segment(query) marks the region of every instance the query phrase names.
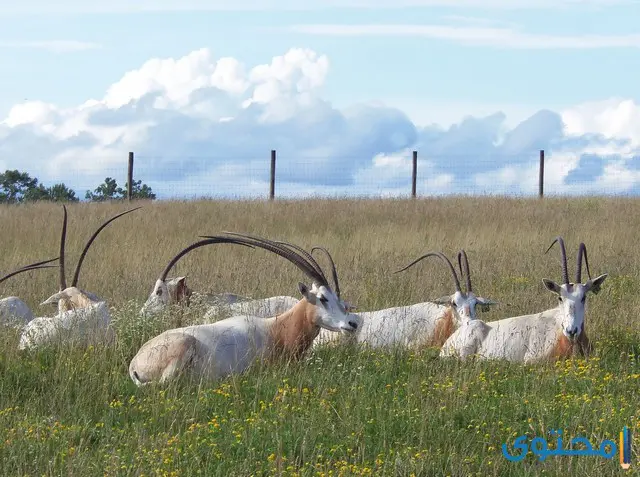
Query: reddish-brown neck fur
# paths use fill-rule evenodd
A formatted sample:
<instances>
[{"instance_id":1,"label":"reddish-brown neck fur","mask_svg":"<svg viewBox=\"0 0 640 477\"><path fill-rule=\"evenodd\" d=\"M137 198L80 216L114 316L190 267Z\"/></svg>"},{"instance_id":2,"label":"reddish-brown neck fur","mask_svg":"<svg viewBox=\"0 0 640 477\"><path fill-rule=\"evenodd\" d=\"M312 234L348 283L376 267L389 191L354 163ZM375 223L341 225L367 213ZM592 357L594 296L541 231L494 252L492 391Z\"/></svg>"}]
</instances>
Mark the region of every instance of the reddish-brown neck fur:
<instances>
[{"instance_id":1,"label":"reddish-brown neck fur","mask_svg":"<svg viewBox=\"0 0 640 477\"><path fill-rule=\"evenodd\" d=\"M569 358L577 351L584 356L588 356L591 351L591 345L584 328L576 341L572 343L563 333L560 333L559 337L554 347L550 357L556 359Z\"/></svg>"},{"instance_id":2,"label":"reddish-brown neck fur","mask_svg":"<svg viewBox=\"0 0 640 477\"><path fill-rule=\"evenodd\" d=\"M437 321L434 333L429 343L429 346L435 346L442 347L447 339L449 338L454 331L454 326L453 311L451 307L447 307L445 314Z\"/></svg>"},{"instance_id":3,"label":"reddish-brown neck fur","mask_svg":"<svg viewBox=\"0 0 640 477\"><path fill-rule=\"evenodd\" d=\"M274 325L271 329L271 336L273 343L272 353L276 356L282 356L291 357L296 359L301 357L304 353L312 344L319 332L319 328L316 324L316 311L315 306L310 303L304 298L292 308L286 312L276 317Z\"/></svg>"}]
</instances>

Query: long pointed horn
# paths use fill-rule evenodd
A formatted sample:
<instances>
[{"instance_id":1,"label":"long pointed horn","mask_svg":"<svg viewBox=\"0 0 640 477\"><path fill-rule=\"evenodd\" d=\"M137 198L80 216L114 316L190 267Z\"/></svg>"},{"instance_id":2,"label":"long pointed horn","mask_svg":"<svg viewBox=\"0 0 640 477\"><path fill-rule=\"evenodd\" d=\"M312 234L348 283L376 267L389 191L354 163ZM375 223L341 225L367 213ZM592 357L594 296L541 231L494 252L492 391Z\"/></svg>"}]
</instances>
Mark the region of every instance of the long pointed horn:
<instances>
[{"instance_id":1,"label":"long pointed horn","mask_svg":"<svg viewBox=\"0 0 640 477\"><path fill-rule=\"evenodd\" d=\"M275 241L249 234L245 234L225 231L225 234L247 238L265 243L270 243L278 247L283 247L293 249L294 253L298 252L315 271L322 278L322 282L319 282L318 285L329 283L328 282L327 278L322 268L312 255L300 246L283 241Z\"/></svg>"},{"instance_id":2,"label":"long pointed horn","mask_svg":"<svg viewBox=\"0 0 640 477\"><path fill-rule=\"evenodd\" d=\"M10 278L20 273L32 270L47 268L58 268L54 265L44 265L50 263L58 259L57 258L50 260L44 261L24 266L0 278L0 283L1 283Z\"/></svg>"},{"instance_id":3,"label":"long pointed horn","mask_svg":"<svg viewBox=\"0 0 640 477\"><path fill-rule=\"evenodd\" d=\"M567 261L566 251L564 242L561 236L557 236L545 252L545 254L551 249L556 242L558 242L560 246L561 255L562 261L562 276L564 284L568 285L569 281Z\"/></svg>"},{"instance_id":4,"label":"long pointed horn","mask_svg":"<svg viewBox=\"0 0 640 477\"><path fill-rule=\"evenodd\" d=\"M56 258L38 262L20 267L19 270L24 269L38 267L38 266L50 263L57 261L60 257L56 257ZM49 268L53 266L49 266L48 268Z\"/></svg>"},{"instance_id":5,"label":"long pointed horn","mask_svg":"<svg viewBox=\"0 0 640 477\"><path fill-rule=\"evenodd\" d=\"M94 233L87 242L82 252L77 264L74 274L72 284L73 287L76 287L79 279L79 276L82 264L89 249L93 242L97 237L100 232L108 225L113 221L122 216L129 213L141 208L143 207L137 207L118 214L111 218L101 225Z\"/></svg>"},{"instance_id":6,"label":"long pointed horn","mask_svg":"<svg viewBox=\"0 0 640 477\"><path fill-rule=\"evenodd\" d=\"M591 279L591 276L588 261L586 245L584 243L580 243L578 251L577 260L576 279L575 283L577 284L581 283L582 265L582 260L584 255L584 261L586 266L587 272L589 279Z\"/></svg>"},{"instance_id":7,"label":"long pointed horn","mask_svg":"<svg viewBox=\"0 0 640 477\"><path fill-rule=\"evenodd\" d=\"M457 275L454 267L450 261L443 253L439 252L430 252L415 260L405 267L404 268L394 272L394 273L398 273L406 270L417 263L423 259L431 256L435 256L443 260L448 267L453 277L456 291L461 292L461 288L459 279Z\"/></svg>"},{"instance_id":8,"label":"long pointed horn","mask_svg":"<svg viewBox=\"0 0 640 477\"><path fill-rule=\"evenodd\" d=\"M315 259L312 254L308 252L301 247L297 245L281 241L274 241L276 244L287 247L292 248L297 251L301 253L314 268L318 273L326 279L326 276L322 268ZM256 238L255 236L251 238Z\"/></svg>"},{"instance_id":9,"label":"long pointed horn","mask_svg":"<svg viewBox=\"0 0 640 477\"><path fill-rule=\"evenodd\" d=\"M468 258L465 250L463 249L458 252L458 259L459 267L461 268L461 272L466 278L466 283L467 293L472 292L472 288ZM464 274L462 271L464 269Z\"/></svg>"},{"instance_id":10,"label":"long pointed horn","mask_svg":"<svg viewBox=\"0 0 640 477\"><path fill-rule=\"evenodd\" d=\"M254 240L261 242L267 242L280 247L287 247L300 253L321 277L322 276L324 281L327 282L326 276L322 268L311 254L301 247L300 246L283 241L278 241L266 239L255 235L224 231L225 234L230 235L248 238Z\"/></svg>"},{"instance_id":11,"label":"long pointed horn","mask_svg":"<svg viewBox=\"0 0 640 477\"><path fill-rule=\"evenodd\" d=\"M231 235L231 237L211 236L202 236L208 238L224 238L238 244L246 244L265 249L274 253L288 260L295 265L318 285L330 287L325 277L316 270L312 264L301 255L290 248L286 247L285 244L279 244L269 240L261 238L248 236L237 233L227 232L223 233Z\"/></svg>"},{"instance_id":12,"label":"long pointed horn","mask_svg":"<svg viewBox=\"0 0 640 477\"><path fill-rule=\"evenodd\" d=\"M161 281L165 281L169 272L174 265L185 255L197 248L207 245L219 243L234 243L232 239L224 237L217 237L213 238L209 238L194 243L185 248L172 258L161 274L160 279ZM254 248L249 245L248 244L249 248Z\"/></svg>"},{"instance_id":13,"label":"long pointed horn","mask_svg":"<svg viewBox=\"0 0 640 477\"><path fill-rule=\"evenodd\" d=\"M59 256L59 281L60 291L61 291L67 288L65 268L65 248L66 242L67 220L67 210L65 205L63 205L63 225L61 234Z\"/></svg>"},{"instance_id":14,"label":"long pointed horn","mask_svg":"<svg viewBox=\"0 0 640 477\"><path fill-rule=\"evenodd\" d=\"M328 250L324 247L316 246L311 249L311 254L316 250L321 250L327 257L330 263L335 290L334 290L338 298L340 298L340 290L337 272L334 260Z\"/></svg>"}]
</instances>

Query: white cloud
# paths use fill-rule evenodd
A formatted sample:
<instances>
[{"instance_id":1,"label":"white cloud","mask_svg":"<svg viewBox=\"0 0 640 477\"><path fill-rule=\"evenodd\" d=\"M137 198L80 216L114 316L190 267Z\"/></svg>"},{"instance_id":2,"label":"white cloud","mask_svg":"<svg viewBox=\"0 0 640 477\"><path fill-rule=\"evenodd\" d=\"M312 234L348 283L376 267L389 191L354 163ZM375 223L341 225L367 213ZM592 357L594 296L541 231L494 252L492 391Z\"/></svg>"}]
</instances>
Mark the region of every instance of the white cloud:
<instances>
[{"instance_id":1,"label":"white cloud","mask_svg":"<svg viewBox=\"0 0 640 477\"><path fill-rule=\"evenodd\" d=\"M470 0L310 0L304 3L291 0L238 0L231 2L220 0L140 0L133 2L126 0L94 0L90 2L78 0L60 0L54 3L42 0L24 0L20 2L3 2L0 6L0 14L46 14L111 13L162 12L191 11L236 11L251 10L255 11L278 10L312 10L330 8L349 8L372 9L411 7L434 7L496 9L538 9L583 8L588 6L603 7L637 3L637 0Z\"/></svg>"},{"instance_id":2,"label":"white cloud","mask_svg":"<svg viewBox=\"0 0 640 477\"><path fill-rule=\"evenodd\" d=\"M46 183L63 181L83 194L110 176L124 182L128 150L136 153L134 176L151 185L160 196L266 196L268 189L270 149L277 149L277 195L409 195L411 186L411 150L418 150L418 193L434 194L500 192L530 194L537 192L537 150L546 149L545 190L549 193L640 192L640 106L631 100L617 98L578 105L561 112L540 111L511 126L504 113L487 111L485 117L466 116L449 125L417 127L402 110L377 103L361 103L338 109L322 99L322 89L329 73L330 61L326 56L309 49L294 48L262 65L248 66L233 58L215 58L208 49L196 50L180 58L154 58L122 76L98 99L91 99L68 109L38 100L16 104L0 124L0 166L25 170Z\"/></svg>"},{"instance_id":3,"label":"white cloud","mask_svg":"<svg viewBox=\"0 0 640 477\"><path fill-rule=\"evenodd\" d=\"M290 26L288 30L293 32L312 35L353 37L362 36L371 36L422 37L455 42L474 47L485 46L507 49L586 49L609 48L640 48L640 34L602 35L555 35L526 33L513 28L478 26L459 26L431 24L427 25L409 24L307 24Z\"/></svg>"},{"instance_id":4,"label":"white cloud","mask_svg":"<svg viewBox=\"0 0 640 477\"><path fill-rule=\"evenodd\" d=\"M589 102L562 111L562 119L566 126L566 132L571 135L600 134L608 138L624 137L630 139L633 145L640 146L640 108L632 99L611 98L606 100Z\"/></svg>"},{"instance_id":5,"label":"white cloud","mask_svg":"<svg viewBox=\"0 0 640 477\"><path fill-rule=\"evenodd\" d=\"M38 49L47 50L56 53L69 53L93 50L102 48L102 46L95 43L70 40L57 40L35 41L16 41L0 40L0 48L13 48Z\"/></svg>"}]
</instances>

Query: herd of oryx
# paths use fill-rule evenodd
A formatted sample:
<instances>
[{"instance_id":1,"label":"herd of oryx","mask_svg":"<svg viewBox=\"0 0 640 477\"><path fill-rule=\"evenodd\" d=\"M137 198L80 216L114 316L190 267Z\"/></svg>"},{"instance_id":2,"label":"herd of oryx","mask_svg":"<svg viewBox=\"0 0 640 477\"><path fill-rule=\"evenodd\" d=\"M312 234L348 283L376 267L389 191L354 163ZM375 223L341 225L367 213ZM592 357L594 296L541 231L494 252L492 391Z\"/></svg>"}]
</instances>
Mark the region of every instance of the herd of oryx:
<instances>
[{"instance_id":1,"label":"herd of oryx","mask_svg":"<svg viewBox=\"0 0 640 477\"><path fill-rule=\"evenodd\" d=\"M336 267L330 254L324 247L315 247L309 251L292 244L244 234L226 232L215 236L203 236L172 258L160 275L140 314L146 317L155 315L173 305L188 305L194 293L187 285L185 277L167 278L170 271L183 256L200 247L216 244L228 244L265 249L291 262L310 279L310 286L298 283L301 298L282 296L253 300L229 293L209 296L210 306L203 319L207 323L167 330L145 343L130 361L129 376L138 386L154 382L167 382L185 371L206 380L242 372L257 360L268 361L276 357L299 358L312 346L356 342L374 347L397 346L412 348L436 346L441 349L440 356L475 357L481 359L502 359L524 363L570 356L575 351L586 356L591 348L584 327L586 296L588 292L598 293L608 274L591 279L585 245L581 243L578 249L575 282L570 282L565 247L562 237L555 238L547 251L557 242L562 256L562 284L543 278L545 288L557 295L558 306L544 311L488 322L476 318L476 305L485 308L496 303L473 292L467 253L462 249L457 256L459 275L451 261L442 252L428 252L397 272L405 270L429 256L441 260L451 274L456 292L435 301L360 313L341 297ZM80 340L83 344L114 339L108 306L104 300L77 287L82 263L91 245L101 231L114 220L139 208L128 210L113 217L100 226L90 238L81 254L70 287L65 277L65 246L67 227L67 209L63 206L63 224L58 258L27 265L0 278L0 283L16 274L42 268L56 267L52 262L59 261L59 290L42 304L57 304L58 311L54 316L35 318L27 305L17 297L0 299L0 321L18 326L21 332L19 348L23 350L58 341ZM322 252L330 263L332 286L313 253ZM583 260L589 277L584 284L581 279ZM233 315L215 322L222 312ZM461 277L465 280L466 290L461 289Z\"/></svg>"}]
</instances>

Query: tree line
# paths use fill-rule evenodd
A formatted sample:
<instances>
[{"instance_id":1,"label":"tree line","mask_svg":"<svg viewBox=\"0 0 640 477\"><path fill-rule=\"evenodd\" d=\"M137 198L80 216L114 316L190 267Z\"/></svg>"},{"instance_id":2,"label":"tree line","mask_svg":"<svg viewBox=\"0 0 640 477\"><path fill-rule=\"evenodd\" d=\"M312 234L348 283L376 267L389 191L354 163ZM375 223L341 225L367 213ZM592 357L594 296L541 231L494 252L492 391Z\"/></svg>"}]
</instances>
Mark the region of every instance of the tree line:
<instances>
[{"instance_id":1,"label":"tree line","mask_svg":"<svg viewBox=\"0 0 640 477\"><path fill-rule=\"evenodd\" d=\"M40 201L61 202L76 202L80 200L76 195L75 191L67 187L63 182L47 187L36 178L32 178L28 173L15 170L7 170L0 174L0 203L6 203L11 204ZM115 200L123 200L127 198L128 181L123 188L119 187L115 179L107 177L104 182L92 191L86 190L85 200L96 202ZM132 199L157 199L150 186L139 181L133 181L132 194Z\"/></svg>"}]
</instances>

